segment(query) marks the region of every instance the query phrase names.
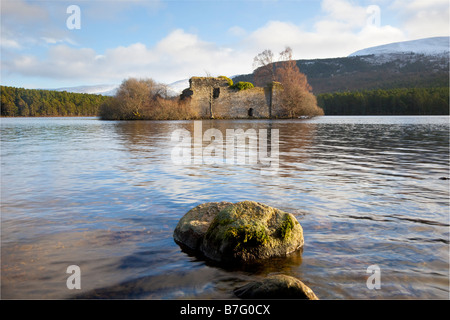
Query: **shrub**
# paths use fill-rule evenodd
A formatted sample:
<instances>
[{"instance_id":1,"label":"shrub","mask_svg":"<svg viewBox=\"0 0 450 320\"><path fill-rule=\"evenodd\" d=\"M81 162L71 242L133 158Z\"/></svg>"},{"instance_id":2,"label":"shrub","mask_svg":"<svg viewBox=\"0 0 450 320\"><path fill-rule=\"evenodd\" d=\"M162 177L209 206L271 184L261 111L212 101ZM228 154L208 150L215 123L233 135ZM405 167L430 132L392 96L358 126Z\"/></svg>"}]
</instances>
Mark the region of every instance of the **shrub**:
<instances>
[{"instance_id":1,"label":"shrub","mask_svg":"<svg viewBox=\"0 0 450 320\"><path fill-rule=\"evenodd\" d=\"M231 88L233 85L233 80L225 76L219 76L218 78L224 79L227 80L228 83Z\"/></svg>"},{"instance_id":2,"label":"shrub","mask_svg":"<svg viewBox=\"0 0 450 320\"><path fill-rule=\"evenodd\" d=\"M199 118L198 114L193 110L188 102L182 101L178 99L166 99L158 97L155 102L156 104L149 112L146 116L147 119L158 120L184 120L195 119Z\"/></svg>"},{"instance_id":3,"label":"shrub","mask_svg":"<svg viewBox=\"0 0 450 320\"><path fill-rule=\"evenodd\" d=\"M233 85L232 88L237 89L240 91L249 89L254 88L254 85L252 83L248 82L239 81L239 82Z\"/></svg>"},{"instance_id":4,"label":"shrub","mask_svg":"<svg viewBox=\"0 0 450 320\"><path fill-rule=\"evenodd\" d=\"M177 98L169 98L167 94L167 87L157 83L150 79L137 79L131 78L124 81L117 92L116 96L102 104L99 113L101 118L105 120L162 120L177 119L181 120L188 119L194 119L198 117L197 113L191 108L189 103L184 102Z\"/></svg>"}]
</instances>

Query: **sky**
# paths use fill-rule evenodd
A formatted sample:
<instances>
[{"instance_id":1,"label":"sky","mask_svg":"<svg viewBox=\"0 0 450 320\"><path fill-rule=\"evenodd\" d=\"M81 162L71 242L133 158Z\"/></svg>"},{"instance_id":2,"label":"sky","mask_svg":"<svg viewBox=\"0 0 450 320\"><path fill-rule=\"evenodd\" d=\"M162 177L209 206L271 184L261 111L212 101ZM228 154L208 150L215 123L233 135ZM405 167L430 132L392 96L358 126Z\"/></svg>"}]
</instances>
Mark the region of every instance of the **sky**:
<instances>
[{"instance_id":1,"label":"sky","mask_svg":"<svg viewBox=\"0 0 450 320\"><path fill-rule=\"evenodd\" d=\"M194 76L219 75L231 76L253 72L253 58L265 49L271 49L275 54L275 59L286 46L292 47L294 59L306 59L344 57L358 50L387 43L439 36L449 36L449 0L321 0L217 0L213 1L199 0L79 0L1 0L1 85L29 88L57 88L86 85L117 84L130 77L149 78L167 84Z\"/></svg>"}]
</instances>

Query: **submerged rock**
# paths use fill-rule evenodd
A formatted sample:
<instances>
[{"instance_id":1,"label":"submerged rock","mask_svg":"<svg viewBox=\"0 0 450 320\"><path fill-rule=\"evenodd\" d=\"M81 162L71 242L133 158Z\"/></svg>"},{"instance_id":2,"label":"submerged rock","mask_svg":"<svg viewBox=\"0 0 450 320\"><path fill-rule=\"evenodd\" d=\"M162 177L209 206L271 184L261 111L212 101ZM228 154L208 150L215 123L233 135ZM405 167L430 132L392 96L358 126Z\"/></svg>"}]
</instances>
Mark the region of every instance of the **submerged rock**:
<instances>
[{"instance_id":1,"label":"submerged rock","mask_svg":"<svg viewBox=\"0 0 450 320\"><path fill-rule=\"evenodd\" d=\"M287 255L302 247L304 243L302 226L293 215L260 203L249 201L244 201L233 204L225 202L217 203L207 203L190 210L179 222L174 232L174 237L177 242L199 251L209 259L220 262L250 262L268 258Z\"/></svg>"},{"instance_id":2,"label":"submerged rock","mask_svg":"<svg viewBox=\"0 0 450 320\"><path fill-rule=\"evenodd\" d=\"M270 276L262 280L249 283L241 287L234 290L236 296L243 299L297 299L318 300L318 298L312 290L301 281L291 276L283 275L278 275Z\"/></svg>"}]
</instances>

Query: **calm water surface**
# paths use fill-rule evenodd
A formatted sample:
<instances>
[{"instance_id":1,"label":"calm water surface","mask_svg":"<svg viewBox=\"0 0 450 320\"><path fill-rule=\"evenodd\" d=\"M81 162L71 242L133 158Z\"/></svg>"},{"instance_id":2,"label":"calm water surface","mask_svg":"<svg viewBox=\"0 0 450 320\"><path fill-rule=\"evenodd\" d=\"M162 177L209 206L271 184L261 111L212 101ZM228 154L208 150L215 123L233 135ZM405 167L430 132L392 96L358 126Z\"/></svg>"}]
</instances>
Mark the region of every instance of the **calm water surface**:
<instances>
[{"instance_id":1,"label":"calm water surface","mask_svg":"<svg viewBox=\"0 0 450 320\"><path fill-rule=\"evenodd\" d=\"M203 129L216 128L225 135L227 129L279 129L279 171L273 175L261 175L260 167L248 165L173 165L171 135L175 129L183 128L193 132L193 121L106 122L91 118L1 118L1 298L75 298L179 299L234 298L233 289L255 279L280 272L300 278L322 299L449 299L449 180L441 179L449 176L449 117L321 117L310 120L268 121L203 121ZM188 210L201 203L211 201L237 202L243 200L259 201L294 214L304 228L305 244L302 252L250 268L230 270L213 265L182 251L173 241L172 233L178 221ZM381 269L381 290L371 290L366 286L367 268L375 264ZM78 265L81 269L81 290L67 290L68 265Z\"/></svg>"}]
</instances>

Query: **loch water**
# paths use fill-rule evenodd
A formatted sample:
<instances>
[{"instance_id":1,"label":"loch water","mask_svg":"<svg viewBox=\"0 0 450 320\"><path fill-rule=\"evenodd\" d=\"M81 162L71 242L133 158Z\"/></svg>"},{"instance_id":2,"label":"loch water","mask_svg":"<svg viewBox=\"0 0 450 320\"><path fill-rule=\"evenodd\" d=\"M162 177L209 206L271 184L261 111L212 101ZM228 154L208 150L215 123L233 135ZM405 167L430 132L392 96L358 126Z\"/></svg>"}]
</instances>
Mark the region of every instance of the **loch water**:
<instances>
[{"instance_id":1,"label":"loch water","mask_svg":"<svg viewBox=\"0 0 450 320\"><path fill-rule=\"evenodd\" d=\"M311 119L279 120L206 120L201 122L203 132L214 127L225 135L228 129L278 130L279 153L277 171L262 175L260 164L224 163L174 163L172 133L180 128L194 134L194 121L102 121L96 118L1 118L1 298L6 299L63 299L67 298L138 299L234 299L233 289L272 273L283 273L297 277L310 287L320 299L449 299L449 116L324 116ZM305 240L303 249L287 258L273 259L254 266L230 268L214 264L180 249L173 239L173 231L179 219L190 209L201 203L212 201L238 202L244 200L258 201L294 214L303 227ZM66 272L69 265L78 265L81 271L81 290L68 290L66 281L70 275ZM380 269L380 289L370 289L367 285L372 265Z\"/></svg>"}]
</instances>

